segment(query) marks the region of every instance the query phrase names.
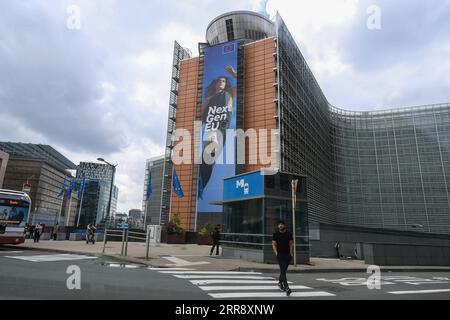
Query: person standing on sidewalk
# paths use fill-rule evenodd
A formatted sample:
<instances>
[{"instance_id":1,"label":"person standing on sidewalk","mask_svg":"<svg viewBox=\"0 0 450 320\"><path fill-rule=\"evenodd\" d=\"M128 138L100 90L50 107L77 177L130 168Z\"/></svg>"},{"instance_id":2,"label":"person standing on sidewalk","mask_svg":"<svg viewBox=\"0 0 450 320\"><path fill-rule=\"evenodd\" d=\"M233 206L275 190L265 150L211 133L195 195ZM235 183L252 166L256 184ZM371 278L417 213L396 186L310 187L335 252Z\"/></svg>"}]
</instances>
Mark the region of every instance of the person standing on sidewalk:
<instances>
[{"instance_id":1,"label":"person standing on sidewalk","mask_svg":"<svg viewBox=\"0 0 450 320\"><path fill-rule=\"evenodd\" d=\"M51 238L55 241L57 240L57 236L59 228L59 224L57 221L56 223L53 227L52 231L52 235Z\"/></svg>"},{"instance_id":2,"label":"person standing on sidewalk","mask_svg":"<svg viewBox=\"0 0 450 320\"><path fill-rule=\"evenodd\" d=\"M40 236L41 236L42 228L42 224L40 223L38 223L35 228L34 235L34 243L39 242Z\"/></svg>"},{"instance_id":3,"label":"person standing on sidewalk","mask_svg":"<svg viewBox=\"0 0 450 320\"><path fill-rule=\"evenodd\" d=\"M212 234L213 240L213 245L210 251L210 255L212 255L215 247L216 249L216 255L219 255L220 236L220 225L217 225L214 230Z\"/></svg>"},{"instance_id":4,"label":"person standing on sidewalk","mask_svg":"<svg viewBox=\"0 0 450 320\"><path fill-rule=\"evenodd\" d=\"M288 285L287 277L286 276L287 270L292 258L294 249L293 242L293 238L292 233L286 230L286 224L282 221L278 221L278 230L273 234L272 245L273 250L277 258L279 264L280 270L279 283L278 285L281 290L286 292L287 296L290 296L291 292L292 292Z\"/></svg>"}]
</instances>

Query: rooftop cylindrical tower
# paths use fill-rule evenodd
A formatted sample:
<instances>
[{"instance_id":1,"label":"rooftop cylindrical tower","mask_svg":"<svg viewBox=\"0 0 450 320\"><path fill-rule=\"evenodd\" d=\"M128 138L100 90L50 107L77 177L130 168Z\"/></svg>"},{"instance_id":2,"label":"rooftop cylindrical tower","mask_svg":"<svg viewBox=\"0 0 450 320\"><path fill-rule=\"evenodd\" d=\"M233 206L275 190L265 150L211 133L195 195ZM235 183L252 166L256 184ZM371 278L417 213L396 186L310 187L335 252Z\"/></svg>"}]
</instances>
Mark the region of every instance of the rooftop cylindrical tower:
<instances>
[{"instance_id":1,"label":"rooftop cylindrical tower","mask_svg":"<svg viewBox=\"0 0 450 320\"><path fill-rule=\"evenodd\" d=\"M206 33L206 40L211 45L215 45L234 40L243 40L246 42L251 42L273 36L276 34L274 22L262 15L251 11L233 11L221 15L217 17L208 25Z\"/></svg>"}]
</instances>

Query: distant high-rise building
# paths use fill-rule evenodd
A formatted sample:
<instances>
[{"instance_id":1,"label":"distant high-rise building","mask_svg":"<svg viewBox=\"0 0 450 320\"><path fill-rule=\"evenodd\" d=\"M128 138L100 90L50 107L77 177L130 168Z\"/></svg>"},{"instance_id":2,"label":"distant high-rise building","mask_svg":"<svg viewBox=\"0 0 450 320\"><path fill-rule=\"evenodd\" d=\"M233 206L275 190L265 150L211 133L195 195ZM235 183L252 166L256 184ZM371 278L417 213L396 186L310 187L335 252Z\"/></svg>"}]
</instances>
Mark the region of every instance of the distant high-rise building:
<instances>
[{"instance_id":1,"label":"distant high-rise building","mask_svg":"<svg viewBox=\"0 0 450 320\"><path fill-rule=\"evenodd\" d=\"M112 196L111 199L111 215L112 213L113 217L117 210L118 199L119 189L116 185L114 185L113 190Z\"/></svg>"},{"instance_id":2,"label":"distant high-rise building","mask_svg":"<svg viewBox=\"0 0 450 320\"><path fill-rule=\"evenodd\" d=\"M169 188L162 188L164 164L165 164L165 160L164 156L159 156L147 160L146 163L144 184L143 201L142 210L144 214L145 225L162 225L167 224L167 215L162 215L162 211L168 210L170 198L169 197L171 189ZM151 172L151 194L148 198L148 191L150 175Z\"/></svg>"},{"instance_id":3,"label":"distant high-rise building","mask_svg":"<svg viewBox=\"0 0 450 320\"><path fill-rule=\"evenodd\" d=\"M81 226L91 223L99 224L100 223L104 223L106 219L115 213L117 207L118 191L117 187L113 188L110 212L108 215L107 211L111 187L111 181L113 173L113 169L109 165L100 163L81 162L77 168L77 179L86 178L86 186L83 197L83 201L78 205L81 205L80 222Z\"/></svg>"},{"instance_id":4,"label":"distant high-rise building","mask_svg":"<svg viewBox=\"0 0 450 320\"><path fill-rule=\"evenodd\" d=\"M130 210L129 211L129 217L131 221L131 224L135 227L141 227L143 222L143 214L142 210L138 209L132 209Z\"/></svg>"}]
</instances>

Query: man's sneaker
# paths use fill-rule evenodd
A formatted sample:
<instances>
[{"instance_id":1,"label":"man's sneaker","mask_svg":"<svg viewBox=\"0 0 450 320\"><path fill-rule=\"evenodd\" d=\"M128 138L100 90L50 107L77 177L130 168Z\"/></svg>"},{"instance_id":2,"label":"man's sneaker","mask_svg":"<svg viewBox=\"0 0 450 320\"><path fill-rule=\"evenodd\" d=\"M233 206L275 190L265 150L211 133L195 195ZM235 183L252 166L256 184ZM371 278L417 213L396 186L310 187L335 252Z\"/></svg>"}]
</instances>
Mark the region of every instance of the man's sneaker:
<instances>
[{"instance_id":1,"label":"man's sneaker","mask_svg":"<svg viewBox=\"0 0 450 320\"><path fill-rule=\"evenodd\" d=\"M292 292L290 288L287 288L286 291L286 295L289 297L290 296Z\"/></svg>"},{"instance_id":2,"label":"man's sneaker","mask_svg":"<svg viewBox=\"0 0 450 320\"><path fill-rule=\"evenodd\" d=\"M286 290L283 283L278 283L278 286L281 291L285 291Z\"/></svg>"}]
</instances>

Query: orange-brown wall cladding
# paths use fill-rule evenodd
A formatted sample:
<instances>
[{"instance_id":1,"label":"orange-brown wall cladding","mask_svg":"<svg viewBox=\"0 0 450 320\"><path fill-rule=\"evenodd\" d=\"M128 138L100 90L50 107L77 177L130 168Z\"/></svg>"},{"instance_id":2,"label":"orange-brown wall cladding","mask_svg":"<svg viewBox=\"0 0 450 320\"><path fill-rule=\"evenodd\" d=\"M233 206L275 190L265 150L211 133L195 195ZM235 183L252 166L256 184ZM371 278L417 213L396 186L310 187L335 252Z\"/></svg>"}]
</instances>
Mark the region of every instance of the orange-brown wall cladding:
<instances>
[{"instance_id":1,"label":"orange-brown wall cladding","mask_svg":"<svg viewBox=\"0 0 450 320\"><path fill-rule=\"evenodd\" d=\"M263 152L270 154L272 149L271 138L271 129L277 129L277 119L274 117L278 111L274 100L276 97L276 73L274 69L276 66L276 59L274 55L276 51L276 45L275 38L269 38L264 40L251 43L245 46L244 57L245 55L244 78L245 93L244 106L244 130L253 129L257 131L260 129L267 129L267 150L260 145L259 148L252 148L252 150ZM253 152L249 152L248 141L246 141L246 158L245 173L266 167L270 167L270 164L262 164L258 155ZM250 158L258 160L256 164L250 164Z\"/></svg>"},{"instance_id":2,"label":"orange-brown wall cladding","mask_svg":"<svg viewBox=\"0 0 450 320\"><path fill-rule=\"evenodd\" d=\"M274 37L244 45L244 88L244 130L251 129L267 129L268 150L261 150L269 154L272 147L270 133L270 129L277 129L277 120L274 116L278 112L274 100L276 96L276 88L274 84L276 80L276 74L274 70L276 63L274 52L276 52L276 43ZM198 88L198 79L200 64L200 58L187 59L180 62L180 76L176 122L176 129L187 129L194 138L194 123L197 114ZM182 165L174 165L185 195L183 198L178 198L172 191L170 217L175 213L180 213L182 227L190 231L194 231L197 193L196 172L193 164L184 164ZM246 164L243 170L247 172L270 166L261 164L257 156L257 164L248 164L250 158L258 155L249 154L248 140L246 143ZM192 140L191 149L191 159L194 159L194 148Z\"/></svg>"},{"instance_id":3,"label":"orange-brown wall cladding","mask_svg":"<svg viewBox=\"0 0 450 320\"><path fill-rule=\"evenodd\" d=\"M176 129L185 129L189 131L193 139L194 123L196 115L197 97L198 70L199 66L199 58L180 61L180 70L178 96L177 112L176 117ZM194 191L192 180L198 178L194 176L194 165L186 164L174 165L184 193L184 198L178 198L172 191L171 196L171 201L170 218L175 213L180 213L181 225L185 230L193 231L195 223L196 200L197 192L196 187ZM191 152L191 160L194 156L194 149L192 145Z\"/></svg>"}]
</instances>

